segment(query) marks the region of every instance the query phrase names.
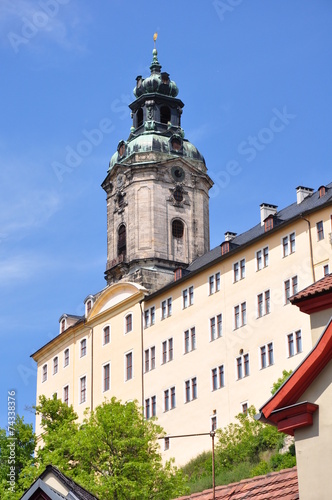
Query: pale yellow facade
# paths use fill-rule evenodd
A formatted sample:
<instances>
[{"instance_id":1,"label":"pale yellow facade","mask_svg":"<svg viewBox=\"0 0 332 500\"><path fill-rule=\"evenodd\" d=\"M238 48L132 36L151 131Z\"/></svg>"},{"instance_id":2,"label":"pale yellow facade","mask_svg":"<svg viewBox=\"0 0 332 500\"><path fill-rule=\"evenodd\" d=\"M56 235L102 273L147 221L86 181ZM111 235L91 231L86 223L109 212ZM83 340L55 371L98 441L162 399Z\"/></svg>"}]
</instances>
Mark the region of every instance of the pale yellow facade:
<instances>
[{"instance_id":1,"label":"pale yellow facade","mask_svg":"<svg viewBox=\"0 0 332 500\"><path fill-rule=\"evenodd\" d=\"M319 279L332 267L330 235L332 209L331 205L268 231L258 238L235 249L198 269L152 294L138 284L121 282L107 286L94 300L91 311L33 355L38 364L37 398L42 394L51 397L55 392L59 398L64 399L64 390L68 386L68 400L82 420L86 408L94 408L106 399L115 396L123 402L136 399L146 412L155 413L159 423L170 438L168 443L161 439L161 447L166 458L174 457L179 465L211 446L211 438L207 436L172 438L179 435L209 433L213 424L223 427L233 420L235 415L253 404L258 408L269 398L272 385L281 375L282 370L294 369L312 348L310 318L286 301L285 295L288 281L290 295ZM317 223L323 222L324 238L318 240ZM289 237L288 255L284 257L285 237ZM64 367L65 350L69 348L69 363ZM109 388L104 377L109 364ZM58 357L58 371L54 374L54 360ZM36 433L41 433L40 422L37 418ZM215 339L212 339L213 318L215 322ZM109 326L109 341L104 341ZM223 327L218 331L221 319Z\"/></svg>"}]
</instances>

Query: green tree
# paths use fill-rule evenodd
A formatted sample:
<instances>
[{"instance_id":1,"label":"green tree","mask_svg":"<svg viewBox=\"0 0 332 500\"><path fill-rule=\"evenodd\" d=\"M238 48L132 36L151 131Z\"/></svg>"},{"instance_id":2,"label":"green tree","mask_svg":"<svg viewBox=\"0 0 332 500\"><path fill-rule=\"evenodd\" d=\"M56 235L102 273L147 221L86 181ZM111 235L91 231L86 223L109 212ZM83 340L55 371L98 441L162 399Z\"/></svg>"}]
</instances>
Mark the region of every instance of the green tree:
<instances>
[{"instance_id":1,"label":"green tree","mask_svg":"<svg viewBox=\"0 0 332 500\"><path fill-rule=\"evenodd\" d=\"M277 391L289 377L292 373L292 370L286 371L287 370L283 370L282 375L280 378L278 378L277 382L274 383L272 387L271 394L274 395Z\"/></svg>"},{"instance_id":2,"label":"green tree","mask_svg":"<svg viewBox=\"0 0 332 500\"><path fill-rule=\"evenodd\" d=\"M157 438L164 434L161 428L153 419L145 420L136 402L122 403L114 398L98 407L92 412L87 411L83 423L79 425L77 415L74 410L55 397L51 399L42 396L35 408L37 415L41 417L43 446L37 447L35 459L26 457L19 472L15 495L6 497L1 494L0 499L16 500L43 471L48 464L52 464L102 500L114 499L119 500L165 500L177 497L187 492L186 482L182 471L175 468L172 462L167 462L163 465Z\"/></svg>"},{"instance_id":3,"label":"green tree","mask_svg":"<svg viewBox=\"0 0 332 500\"><path fill-rule=\"evenodd\" d=\"M24 422L24 418L17 415L14 423L8 432L4 429L0 429L0 498L4 500L9 499L19 498L19 488L18 483L20 475L26 466L31 466L35 462L33 457L36 441L32 425ZM14 478L14 484L7 481Z\"/></svg>"},{"instance_id":4,"label":"green tree","mask_svg":"<svg viewBox=\"0 0 332 500\"><path fill-rule=\"evenodd\" d=\"M284 436L274 427L262 424L254 418L256 411L252 405L246 414L242 413L236 416L237 422L230 424L223 429L217 430L218 441L216 449L216 455L219 467L231 468L242 462L248 461L254 463L258 463L260 452L268 450L278 450L282 445Z\"/></svg>"}]
</instances>

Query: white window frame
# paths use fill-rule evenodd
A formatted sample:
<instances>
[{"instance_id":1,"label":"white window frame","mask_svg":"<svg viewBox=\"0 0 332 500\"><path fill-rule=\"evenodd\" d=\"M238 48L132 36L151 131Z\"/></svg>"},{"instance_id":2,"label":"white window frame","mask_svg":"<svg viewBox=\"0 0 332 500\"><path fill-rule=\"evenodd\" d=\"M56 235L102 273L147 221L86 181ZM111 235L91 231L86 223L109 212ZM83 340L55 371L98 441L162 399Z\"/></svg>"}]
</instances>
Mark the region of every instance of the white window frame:
<instances>
[{"instance_id":1,"label":"white window frame","mask_svg":"<svg viewBox=\"0 0 332 500\"><path fill-rule=\"evenodd\" d=\"M53 368L52 376L53 374L53 376L57 374L58 374L59 370L59 357L58 355L53 358L53 364L52 362ZM57 368L55 372L54 370L55 366L55 363L54 363L57 358L57 366L56 364Z\"/></svg>"},{"instance_id":2,"label":"white window frame","mask_svg":"<svg viewBox=\"0 0 332 500\"><path fill-rule=\"evenodd\" d=\"M133 332L133 314L132 312L128 312L124 317L124 335L126 335L132 332ZM127 319L130 315L131 317L131 329L129 330L127 330Z\"/></svg>"},{"instance_id":3,"label":"white window frame","mask_svg":"<svg viewBox=\"0 0 332 500\"><path fill-rule=\"evenodd\" d=\"M222 313L220 313L209 318L209 330L210 342L212 342L222 337L223 333L223 320ZM212 330L212 322L214 319L214 329L215 333L213 337ZM218 328L219 323L218 319L220 317L221 319L220 323L221 325L221 329L219 333L219 326Z\"/></svg>"},{"instance_id":4,"label":"white window frame","mask_svg":"<svg viewBox=\"0 0 332 500\"><path fill-rule=\"evenodd\" d=\"M260 346L259 346L258 350L259 362L259 369L262 370L274 365L275 361L274 360L274 343L272 340L271 342L267 342L267 343ZM265 362L266 362L265 366L263 366L262 357L262 349L265 348ZM272 363L270 359L270 354L269 346L272 345Z\"/></svg>"},{"instance_id":5,"label":"white window frame","mask_svg":"<svg viewBox=\"0 0 332 500\"><path fill-rule=\"evenodd\" d=\"M133 380L134 376L134 362L133 349L132 349L124 353L124 381L127 382ZM131 369L131 377L129 378L127 378L128 371L127 358L131 353L131 362L132 360Z\"/></svg>"},{"instance_id":6,"label":"white window frame","mask_svg":"<svg viewBox=\"0 0 332 500\"><path fill-rule=\"evenodd\" d=\"M316 222L316 234L317 242L322 241L323 241L325 237L324 230L324 224L323 220ZM322 237L320 237L320 234L322 234ZM318 228L321 227L321 230Z\"/></svg>"},{"instance_id":7,"label":"white window frame","mask_svg":"<svg viewBox=\"0 0 332 500\"><path fill-rule=\"evenodd\" d=\"M173 360L174 358L174 338L172 337L169 338L161 342L161 363L159 364L163 365ZM163 344L166 343L166 353L165 362L164 359L164 355ZM171 352L173 354L170 356Z\"/></svg>"},{"instance_id":8,"label":"white window frame","mask_svg":"<svg viewBox=\"0 0 332 500\"><path fill-rule=\"evenodd\" d=\"M194 303L194 285L192 285L182 290L182 309L185 309L193 305Z\"/></svg>"},{"instance_id":9,"label":"white window frame","mask_svg":"<svg viewBox=\"0 0 332 500\"><path fill-rule=\"evenodd\" d=\"M296 235L295 231L292 231L292 232L282 237L281 238L281 246L282 258L286 258L286 257L295 253L296 249ZM294 241L294 249L292 249L292 242ZM285 248L287 248L287 250L285 253ZM294 234L294 240L292 238ZM285 246L284 242L285 243L287 244Z\"/></svg>"},{"instance_id":10,"label":"white window frame","mask_svg":"<svg viewBox=\"0 0 332 500\"><path fill-rule=\"evenodd\" d=\"M111 325L109 324L105 324L102 330L102 345L103 347L111 343ZM109 330L109 341L107 342L105 342L105 329L108 328Z\"/></svg>"},{"instance_id":11,"label":"white window frame","mask_svg":"<svg viewBox=\"0 0 332 500\"><path fill-rule=\"evenodd\" d=\"M83 337L85 338L80 339L79 344L79 357L80 359L86 356L87 354L87 348L88 346L87 337ZM82 354L82 344L85 340L85 354Z\"/></svg>"},{"instance_id":12,"label":"white window frame","mask_svg":"<svg viewBox=\"0 0 332 500\"><path fill-rule=\"evenodd\" d=\"M223 362L222 364L212 368L211 371L211 392L216 392L216 391L225 387L225 366ZM216 375L217 383L215 388L214 386L214 375L213 373L216 369ZM222 369L222 377L220 376L221 372L221 367Z\"/></svg>"},{"instance_id":13,"label":"white window frame","mask_svg":"<svg viewBox=\"0 0 332 500\"><path fill-rule=\"evenodd\" d=\"M236 380L241 380L250 376L250 357L249 352L246 352L235 358L235 366ZM246 355L248 358L248 373L245 373L245 359ZM238 363L239 358L241 361L241 376L239 376Z\"/></svg>"},{"instance_id":14,"label":"white window frame","mask_svg":"<svg viewBox=\"0 0 332 500\"><path fill-rule=\"evenodd\" d=\"M269 247L268 245L259 249L255 252L256 272L260 271L269 266ZM260 252L261 266L260 268L258 255ZM266 261L265 250L267 250L267 264Z\"/></svg>"},{"instance_id":15,"label":"white window frame","mask_svg":"<svg viewBox=\"0 0 332 500\"><path fill-rule=\"evenodd\" d=\"M247 323L247 308L246 301L243 301L233 307L233 330L236 330L246 325ZM236 316L237 318L236 311L237 307L239 311L239 323L237 326Z\"/></svg>"},{"instance_id":16,"label":"white window frame","mask_svg":"<svg viewBox=\"0 0 332 500\"><path fill-rule=\"evenodd\" d=\"M303 352L303 342L302 329L300 328L286 334L285 342L286 340L286 346L287 358L291 358ZM289 347L290 345L289 340L290 336L292 338L293 346L293 354L290 354L290 351ZM299 351L298 346L298 340L297 335L298 331L300 334L300 338L301 348Z\"/></svg>"},{"instance_id":17,"label":"white window frame","mask_svg":"<svg viewBox=\"0 0 332 500\"><path fill-rule=\"evenodd\" d=\"M65 368L69 366L70 364L70 349L69 347L65 349L64 348L63 355L63 368ZM68 362L69 363L65 364L66 358L66 352L68 349Z\"/></svg>"},{"instance_id":18,"label":"white window frame","mask_svg":"<svg viewBox=\"0 0 332 500\"><path fill-rule=\"evenodd\" d=\"M42 383L46 382L48 378L48 364L46 363L44 363L42 367Z\"/></svg>"},{"instance_id":19,"label":"white window frame","mask_svg":"<svg viewBox=\"0 0 332 500\"><path fill-rule=\"evenodd\" d=\"M146 420L157 416L157 401L156 394L145 399L144 404L144 416ZM149 416L147 416L147 402L149 402ZM153 412L153 399L155 399L155 412Z\"/></svg>"},{"instance_id":20,"label":"white window frame","mask_svg":"<svg viewBox=\"0 0 332 500\"><path fill-rule=\"evenodd\" d=\"M62 387L62 400L65 404L66 403L65 399L65 395L64 393L66 388L68 388L68 400L67 405L69 406L70 403L69 402L70 386L70 384L67 384Z\"/></svg>"},{"instance_id":21,"label":"white window frame","mask_svg":"<svg viewBox=\"0 0 332 500\"><path fill-rule=\"evenodd\" d=\"M87 387L88 387L87 382L87 376L88 375L84 374L83 375L79 377L79 382L78 386L79 392L78 397L79 405L87 403L88 390ZM82 394L82 380L85 379L85 399L83 402L81 398Z\"/></svg>"},{"instance_id":22,"label":"white window frame","mask_svg":"<svg viewBox=\"0 0 332 500\"><path fill-rule=\"evenodd\" d=\"M271 291L272 290L268 289L256 295L256 315L257 319L261 318L271 312ZM259 301L259 297L262 296L262 314L260 314ZM268 308L267 304L269 304Z\"/></svg>"},{"instance_id":23,"label":"white window frame","mask_svg":"<svg viewBox=\"0 0 332 500\"><path fill-rule=\"evenodd\" d=\"M156 350L155 345L154 345L144 350L144 373L147 373L155 369L156 367ZM152 360L154 360L154 366L152 366ZM147 365L147 361L148 363L148 369L146 369ZM154 352L154 357L152 357L152 355ZM147 356L147 352L148 354L148 359Z\"/></svg>"},{"instance_id":24,"label":"white window frame","mask_svg":"<svg viewBox=\"0 0 332 500\"><path fill-rule=\"evenodd\" d=\"M104 393L111 390L111 362L110 360L102 364L102 382L101 386L102 388L102 392ZM108 389L105 389L105 382L104 371L106 366L109 366L109 385Z\"/></svg>"},{"instance_id":25,"label":"white window frame","mask_svg":"<svg viewBox=\"0 0 332 500\"><path fill-rule=\"evenodd\" d=\"M210 416L210 430L211 432L215 432L218 428L218 422L217 413L216 413ZM215 426L214 428L213 421L214 419L215 421Z\"/></svg>"},{"instance_id":26,"label":"white window frame","mask_svg":"<svg viewBox=\"0 0 332 500\"><path fill-rule=\"evenodd\" d=\"M197 376L194 376L184 381L184 403L186 404L198 399L198 387ZM187 396L187 384L189 384L189 391L190 395L188 399ZM195 392L196 394L194 398L194 387L195 388Z\"/></svg>"},{"instance_id":27,"label":"white window frame","mask_svg":"<svg viewBox=\"0 0 332 500\"><path fill-rule=\"evenodd\" d=\"M183 334L184 349L183 350L184 354L187 354L195 350L196 348L197 343L196 330L195 326L193 326L184 331ZM187 350L186 343L186 335L188 332L188 348ZM173 348L174 350L174 345Z\"/></svg>"},{"instance_id":28,"label":"white window frame","mask_svg":"<svg viewBox=\"0 0 332 500\"><path fill-rule=\"evenodd\" d=\"M215 293L219 292L221 288L221 275L220 271L217 271L217 272L213 274L208 277L208 295L212 295Z\"/></svg>"},{"instance_id":29,"label":"white window frame","mask_svg":"<svg viewBox=\"0 0 332 500\"><path fill-rule=\"evenodd\" d=\"M232 270L233 268L233 283L236 283L240 281L245 278L246 274L246 262L245 258L243 258L233 263ZM238 275L236 280L236 268L237 269L237 273ZM242 263L244 263L243 267L242 264ZM243 271L244 269L244 273Z\"/></svg>"},{"instance_id":30,"label":"white window frame","mask_svg":"<svg viewBox=\"0 0 332 500\"><path fill-rule=\"evenodd\" d=\"M172 314L172 305L173 303L172 296L161 301L160 305L161 313L161 320L163 320L171 316ZM163 309L165 310L165 316L163 313ZM164 305L165 303L165 308L163 308L163 303Z\"/></svg>"},{"instance_id":31,"label":"white window frame","mask_svg":"<svg viewBox=\"0 0 332 500\"><path fill-rule=\"evenodd\" d=\"M163 390L163 412L166 413L176 408L176 389L175 385L172 386L167 388ZM166 391L168 394L168 408L166 408ZM175 404L173 404L173 398L172 393L173 389L174 391Z\"/></svg>"},{"instance_id":32,"label":"white window frame","mask_svg":"<svg viewBox=\"0 0 332 500\"><path fill-rule=\"evenodd\" d=\"M154 325L155 323L155 306L152 306L144 310L144 327L145 329L150 327ZM153 317L153 322L152 320Z\"/></svg>"},{"instance_id":33,"label":"white window frame","mask_svg":"<svg viewBox=\"0 0 332 500\"><path fill-rule=\"evenodd\" d=\"M290 303L289 298L293 296L294 294L298 293L299 288L299 284L298 275L295 275L283 281L283 287L284 301L284 305L288 305ZM286 289L286 283L289 282L289 296L287 296ZM294 286L294 280L296 280L296 286Z\"/></svg>"}]
</instances>

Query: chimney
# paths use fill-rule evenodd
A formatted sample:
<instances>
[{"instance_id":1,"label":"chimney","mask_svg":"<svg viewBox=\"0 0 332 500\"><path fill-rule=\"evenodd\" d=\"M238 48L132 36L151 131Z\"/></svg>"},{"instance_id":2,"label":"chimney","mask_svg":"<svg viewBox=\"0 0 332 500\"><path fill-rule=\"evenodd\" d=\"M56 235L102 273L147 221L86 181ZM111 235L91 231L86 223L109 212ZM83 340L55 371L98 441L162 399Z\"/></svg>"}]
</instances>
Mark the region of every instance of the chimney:
<instances>
[{"instance_id":1,"label":"chimney","mask_svg":"<svg viewBox=\"0 0 332 500\"><path fill-rule=\"evenodd\" d=\"M297 204L299 204L306 198L311 195L314 191L314 189L306 187L300 186L299 185L296 189L297 195Z\"/></svg>"},{"instance_id":2,"label":"chimney","mask_svg":"<svg viewBox=\"0 0 332 500\"><path fill-rule=\"evenodd\" d=\"M237 233L232 232L228 231L225 234L225 241L231 241L236 237Z\"/></svg>"},{"instance_id":3,"label":"chimney","mask_svg":"<svg viewBox=\"0 0 332 500\"><path fill-rule=\"evenodd\" d=\"M261 222L261 226L265 225L264 224L264 220L270 215L276 215L278 206L265 203L262 203L260 206Z\"/></svg>"}]
</instances>

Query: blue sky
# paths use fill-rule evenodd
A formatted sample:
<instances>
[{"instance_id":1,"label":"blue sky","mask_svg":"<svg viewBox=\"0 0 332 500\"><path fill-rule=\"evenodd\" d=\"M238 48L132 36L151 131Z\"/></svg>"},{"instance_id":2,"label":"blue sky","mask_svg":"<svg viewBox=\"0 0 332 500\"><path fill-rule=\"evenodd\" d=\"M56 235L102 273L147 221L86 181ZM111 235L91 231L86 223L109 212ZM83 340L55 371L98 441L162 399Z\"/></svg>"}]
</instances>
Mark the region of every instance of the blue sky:
<instances>
[{"instance_id":1,"label":"blue sky","mask_svg":"<svg viewBox=\"0 0 332 500\"><path fill-rule=\"evenodd\" d=\"M109 161L119 141L128 137L131 121L127 104L135 98L132 93L137 75L148 76L155 30L159 34L157 44L159 61L179 87L179 97L185 104L182 122L186 135L204 155L210 175L217 182L211 193L210 212L211 247L223 242L225 230L240 233L259 222L259 204L266 202L282 207L295 202L297 185L317 188L332 181L331 92L332 4L331 0L202 0L157 2L149 0L140 3L122 0L92 2L84 0L0 0L1 102L0 127L0 284L1 310L0 317L1 355L0 426L5 427L7 419L7 390L17 390L17 410L29 422L35 419L25 407L35 404L36 369L29 355L58 334L58 320L62 313L82 314L84 297L105 287L104 274L106 259L106 209L105 194L100 186L106 175ZM81 143L95 128L100 131L88 148L82 150ZM76 152L75 161L67 154Z\"/></svg>"}]
</instances>

